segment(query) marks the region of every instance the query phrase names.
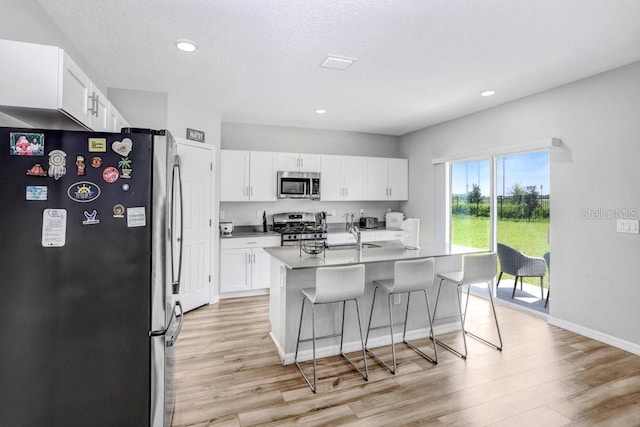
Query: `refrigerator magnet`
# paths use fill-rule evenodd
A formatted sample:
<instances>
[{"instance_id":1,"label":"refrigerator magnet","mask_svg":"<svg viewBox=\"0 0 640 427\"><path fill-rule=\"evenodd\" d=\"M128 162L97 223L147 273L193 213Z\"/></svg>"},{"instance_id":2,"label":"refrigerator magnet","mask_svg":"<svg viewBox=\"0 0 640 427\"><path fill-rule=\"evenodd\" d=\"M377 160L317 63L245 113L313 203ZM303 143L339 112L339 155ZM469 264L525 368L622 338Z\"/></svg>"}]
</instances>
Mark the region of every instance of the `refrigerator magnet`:
<instances>
[{"instance_id":1,"label":"refrigerator magnet","mask_svg":"<svg viewBox=\"0 0 640 427\"><path fill-rule=\"evenodd\" d=\"M101 191L99 186L94 183L87 181L80 181L73 184L68 188L67 193L69 198L76 202L86 203L87 202L91 202L97 199L100 195Z\"/></svg>"},{"instance_id":2,"label":"refrigerator magnet","mask_svg":"<svg viewBox=\"0 0 640 427\"><path fill-rule=\"evenodd\" d=\"M113 208L113 218L124 218L125 208L122 204L116 204Z\"/></svg>"},{"instance_id":3,"label":"refrigerator magnet","mask_svg":"<svg viewBox=\"0 0 640 427\"><path fill-rule=\"evenodd\" d=\"M85 160L84 156L80 155L77 155L76 158L76 163L75 163L77 168L76 175L78 176L82 176L86 175L86 170L85 172L86 167Z\"/></svg>"},{"instance_id":4,"label":"refrigerator magnet","mask_svg":"<svg viewBox=\"0 0 640 427\"><path fill-rule=\"evenodd\" d=\"M26 186L26 200L37 201L46 201L48 198L48 186Z\"/></svg>"},{"instance_id":5,"label":"refrigerator magnet","mask_svg":"<svg viewBox=\"0 0 640 427\"><path fill-rule=\"evenodd\" d=\"M89 138L88 141L88 151L91 152L106 152L107 150L107 142L106 138Z\"/></svg>"},{"instance_id":6,"label":"refrigerator magnet","mask_svg":"<svg viewBox=\"0 0 640 427\"><path fill-rule=\"evenodd\" d=\"M49 154L49 162L48 175L53 178L57 180L66 174L66 153L61 150L52 150Z\"/></svg>"},{"instance_id":7,"label":"refrigerator magnet","mask_svg":"<svg viewBox=\"0 0 640 427\"><path fill-rule=\"evenodd\" d=\"M65 246L66 240L66 233L67 211L64 209L44 209L43 213L42 236L42 247L61 247Z\"/></svg>"},{"instance_id":8,"label":"refrigerator magnet","mask_svg":"<svg viewBox=\"0 0 640 427\"><path fill-rule=\"evenodd\" d=\"M93 225L98 224L101 222L100 221L97 217L97 211L94 209L92 212L84 211L84 215L86 219L82 221L83 225Z\"/></svg>"},{"instance_id":9,"label":"refrigerator magnet","mask_svg":"<svg viewBox=\"0 0 640 427\"><path fill-rule=\"evenodd\" d=\"M44 156L44 133L34 133L10 132L10 155L27 156Z\"/></svg>"},{"instance_id":10,"label":"refrigerator magnet","mask_svg":"<svg viewBox=\"0 0 640 427\"><path fill-rule=\"evenodd\" d=\"M99 168L101 167L103 163L103 159L102 158L98 156L95 156L91 158L91 166L94 168Z\"/></svg>"},{"instance_id":11,"label":"refrigerator magnet","mask_svg":"<svg viewBox=\"0 0 640 427\"><path fill-rule=\"evenodd\" d=\"M26 174L30 176L36 176L45 177L48 175L47 174L39 163L37 163L29 169L27 170Z\"/></svg>"},{"instance_id":12,"label":"refrigerator magnet","mask_svg":"<svg viewBox=\"0 0 640 427\"><path fill-rule=\"evenodd\" d=\"M132 162L128 157L123 157L118 163L118 168L120 168L121 172L121 178L126 179L130 179L131 177L132 170L131 166Z\"/></svg>"},{"instance_id":13,"label":"refrigerator magnet","mask_svg":"<svg viewBox=\"0 0 640 427\"><path fill-rule=\"evenodd\" d=\"M120 175L118 171L115 167L109 166L103 170L103 180L108 183L113 183L117 181Z\"/></svg>"},{"instance_id":14,"label":"refrigerator magnet","mask_svg":"<svg viewBox=\"0 0 640 427\"><path fill-rule=\"evenodd\" d=\"M129 138L123 138L122 141L116 141L112 143L112 150L118 154L124 157L128 156L132 150L133 146L133 141Z\"/></svg>"},{"instance_id":15,"label":"refrigerator magnet","mask_svg":"<svg viewBox=\"0 0 640 427\"><path fill-rule=\"evenodd\" d=\"M132 227L146 227L146 218L145 207L133 207L131 208L127 208L127 226L131 228Z\"/></svg>"}]
</instances>

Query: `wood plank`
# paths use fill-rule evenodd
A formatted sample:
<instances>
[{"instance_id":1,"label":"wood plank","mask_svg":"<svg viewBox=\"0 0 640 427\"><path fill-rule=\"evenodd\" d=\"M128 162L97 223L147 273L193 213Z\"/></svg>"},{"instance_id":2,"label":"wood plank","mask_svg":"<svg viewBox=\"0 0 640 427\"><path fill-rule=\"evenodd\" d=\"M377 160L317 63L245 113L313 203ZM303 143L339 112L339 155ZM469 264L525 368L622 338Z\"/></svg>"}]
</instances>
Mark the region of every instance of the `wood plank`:
<instances>
[{"instance_id":1,"label":"wood plank","mask_svg":"<svg viewBox=\"0 0 640 427\"><path fill-rule=\"evenodd\" d=\"M247 298L229 299L187 313L176 349L176 408L173 421L174 426L320 425L404 425L441 426L445 425L554 426L571 422L575 425L640 425L640 357L548 324L544 321L503 306L497 307L505 349L499 352L473 339L468 340L469 358L465 361L438 347L439 363L434 366L403 344L397 344L398 373L393 375L371 358L367 358L370 372L368 383L340 356L318 359L318 394L312 394L294 364L283 366L269 335L268 295ZM475 304L472 310L473 328L485 334L496 333L485 305ZM448 333L439 338L462 345L460 333ZM390 345L375 350L386 360L391 361ZM361 364L361 354L354 352L349 355ZM429 340L419 339L414 344L429 346ZM307 361L305 368L310 374L312 365Z\"/></svg>"}]
</instances>

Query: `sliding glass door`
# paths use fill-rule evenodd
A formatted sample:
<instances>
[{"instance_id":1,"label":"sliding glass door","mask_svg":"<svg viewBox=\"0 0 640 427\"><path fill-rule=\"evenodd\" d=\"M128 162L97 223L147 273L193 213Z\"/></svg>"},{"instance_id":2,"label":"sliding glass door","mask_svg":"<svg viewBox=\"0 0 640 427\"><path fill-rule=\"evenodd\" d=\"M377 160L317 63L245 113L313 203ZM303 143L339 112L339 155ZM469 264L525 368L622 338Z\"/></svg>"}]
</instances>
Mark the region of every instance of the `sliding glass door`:
<instances>
[{"instance_id":1,"label":"sliding glass door","mask_svg":"<svg viewBox=\"0 0 640 427\"><path fill-rule=\"evenodd\" d=\"M485 249L491 249L491 187L491 159L486 159L463 162L451 163L451 190L450 194L451 198L450 238L451 244L469 247Z\"/></svg>"}]
</instances>

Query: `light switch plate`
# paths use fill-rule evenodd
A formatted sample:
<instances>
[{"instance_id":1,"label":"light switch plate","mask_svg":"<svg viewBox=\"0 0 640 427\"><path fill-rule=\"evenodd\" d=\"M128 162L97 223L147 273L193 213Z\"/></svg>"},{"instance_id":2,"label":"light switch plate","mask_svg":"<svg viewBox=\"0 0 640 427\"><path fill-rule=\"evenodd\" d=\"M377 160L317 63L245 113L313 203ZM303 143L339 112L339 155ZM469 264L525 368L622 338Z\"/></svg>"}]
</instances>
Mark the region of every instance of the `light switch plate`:
<instances>
[{"instance_id":1,"label":"light switch plate","mask_svg":"<svg viewBox=\"0 0 640 427\"><path fill-rule=\"evenodd\" d=\"M224 220L225 218L225 211L220 211L219 214L219 218L220 220Z\"/></svg>"},{"instance_id":2,"label":"light switch plate","mask_svg":"<svg viewBox=\"0 0 640 427\"><path fill-rule=\"evenodd\" d=\"M616 232L621 233L640 234L640 225L638 220L622 219L617 219L616 226Z\"/></svg>"}]
</instances>

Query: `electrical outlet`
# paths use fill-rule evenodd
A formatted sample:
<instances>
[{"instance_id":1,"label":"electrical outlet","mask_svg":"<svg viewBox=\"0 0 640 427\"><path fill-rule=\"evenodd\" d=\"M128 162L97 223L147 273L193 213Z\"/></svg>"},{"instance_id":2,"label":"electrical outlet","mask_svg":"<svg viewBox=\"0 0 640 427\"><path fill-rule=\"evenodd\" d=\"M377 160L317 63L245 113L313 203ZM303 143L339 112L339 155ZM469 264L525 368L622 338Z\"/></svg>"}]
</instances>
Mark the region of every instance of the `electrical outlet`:
<instances>
[{"instance_id":1,"label":"electrical outlet","mask_svg":"<svg viewBox=\"0 0 640 427\"><path fill-rule=\"evenodd\" d=\"M364 209L360 209L360 216L363 216L365 212Z\"/></svg>"},{"instance_id":2,"label":"electrical outlet","mask_svg":"<svg viewBox=\"0 0 640 427\"><path fill-rule=\"evenodd\" d=\"M331 211L331 216L336 216L336 211L337 210L333 209Z\"/></svg>"},{"instance_id":3,"label":"electrical outlet","mask_svg":"<svg viewBox=\"0 0 640 427\"><path fill-rule=\"evenodd\" d=\"M399 294L394 294L393 299L393 304L395 305L399 305L401 302L401 295Z\"/></svg>"},{"instance_id":4,"label":"electrical outlet","mask_svg":"<svg viewBox=\"0 0 640 427\"><path fill-rule=\"evenodd\" d=\"M638 234L640 230L639 229L639 221L637 220L621 219L617 219L616 230L619 233L625 233Z\"/></svg>"},{"instance_id":5,"label":"electrical outlet","mask_svg":"<svg viewBox=\"0 0 640 427\"><path fill-rule=\"evenodd\" d=\"M224 220L225 218L225 211L220 211L219 214L219 218L220 220Z\"/></svg>"},{"instance_id":6,"label":"electrical outlet","mask_svg":"<svg viewBox=\"0 0 640 427\"><path fill-rule=\"evenodd\" d=\"M262 212L264 211L260 210L257 210L256 213L256 217L257 219L261 219L262 217Z\"/></svg>"}]
</instances>

